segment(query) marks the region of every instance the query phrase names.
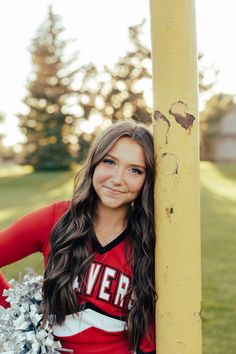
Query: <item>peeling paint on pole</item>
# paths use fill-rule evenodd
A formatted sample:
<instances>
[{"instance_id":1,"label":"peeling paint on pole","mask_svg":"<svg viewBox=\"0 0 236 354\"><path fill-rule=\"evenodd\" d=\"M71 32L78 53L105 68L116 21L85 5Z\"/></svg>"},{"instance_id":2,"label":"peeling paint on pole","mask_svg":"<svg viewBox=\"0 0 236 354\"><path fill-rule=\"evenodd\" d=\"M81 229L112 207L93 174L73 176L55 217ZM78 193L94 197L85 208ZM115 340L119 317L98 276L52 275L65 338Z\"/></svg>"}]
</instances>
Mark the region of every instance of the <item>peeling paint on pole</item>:
<instances>
[{"instance_id":1,"label":"peeling paint on pole","mask_svg":"<svg viewBox=\"0 0 236 354\"><path fill-rule=\"evenodd\" d=\"M197 57L195 27L195 5L194 0L150 0L152 41L153 85L153 124L156 166L157 164L155 187L155 217L157 241L156 248L156 285L158 298L157 305L157 353L164 354L201 354L201 277L200 238L199 149L197 99Z\"/></svg>"},{"instance_id":2,"label":"peeling paint on pole","mask_svg":"<svg viewBox=\"0 0 236 354\"><path fill-rule=\"evenodd\" d=\"M168 132L170 128L170 123L168 119L159 111L155 111L154 114L154 121L155 119L160 126L161 123L164 124L166 130L165 137L165 144L168 144Z\"/></svg>"},{"instance_id":3,"label":"peeling paint on pole","mask_svg":"<svg viewBox=\"0 0 236 354\"><path fill-rule=\"evenodd\" d=\"M173 104L170 109L169 112L175 118L176 122L188 132L188 134L191 134L191 130L195 117L187 112L188 108L187 104L183 103L182 101L178 101L178 102Z\"/></svg>"}]
</instances>

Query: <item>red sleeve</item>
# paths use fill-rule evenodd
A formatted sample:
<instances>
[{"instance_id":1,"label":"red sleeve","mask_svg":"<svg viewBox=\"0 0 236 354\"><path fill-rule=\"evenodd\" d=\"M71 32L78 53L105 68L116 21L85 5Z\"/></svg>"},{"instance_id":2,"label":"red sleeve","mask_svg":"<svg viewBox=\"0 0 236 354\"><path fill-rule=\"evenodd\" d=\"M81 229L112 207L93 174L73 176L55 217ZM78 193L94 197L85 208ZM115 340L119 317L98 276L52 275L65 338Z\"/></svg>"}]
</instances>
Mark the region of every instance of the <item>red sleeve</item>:
<instances>
[{"instance_id":1,"label":"red sleeve","mask_svg":"<svg viewBox=\"0 0 236 354\"><path fill-rule=\"evenodd\" d=\"M49 205L49 206L39 209L24 216L20 218L13 224L4 230L0 231L0 267L2 267L17 261L33 253L38 252L43 252L47 246L49 239L50 232L52 227L52 223L54 214L54 204Z\"/></svg>"},{"instance_id":2,"label":"red sleeve","mask_svg":"<svg viewBox=\"0 0 236 354\"><path fill-rule=\"evenodd\" d=\"M62 201L47 206L30 213L20 218L13 224L0 232L0 267L2 267L17 261L33 253L40 252L44 253L44 259L46 263L46 258L49 252L49 240L51 231L54 225L63 214L65 213L69 206L69 201ZM9 303L7 303L2 295L4 289L8 289L9 285L3 274L0 271L0 305L4 307L9 307Z\"/></svg>"},{"instance_id":3,"label":"red sleeve","mask_svg":"<svg viewBox=\"0 0 236 354\"><path fill-rule=\"evenodd\" d=\"M150 326L149 333L145 335L141 341L137 354L155 354L156 352L155 332L155 324L153 324Z\"/></svg>"}]
</instances>

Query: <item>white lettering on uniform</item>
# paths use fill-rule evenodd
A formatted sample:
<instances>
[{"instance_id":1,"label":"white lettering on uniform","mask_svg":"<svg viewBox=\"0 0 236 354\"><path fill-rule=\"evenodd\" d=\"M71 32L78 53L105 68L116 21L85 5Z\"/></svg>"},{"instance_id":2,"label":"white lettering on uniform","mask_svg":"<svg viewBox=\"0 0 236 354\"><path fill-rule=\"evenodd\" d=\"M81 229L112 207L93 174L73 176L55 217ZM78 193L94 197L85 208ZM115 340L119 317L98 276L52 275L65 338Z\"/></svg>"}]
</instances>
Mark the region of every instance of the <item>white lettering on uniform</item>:
<instances>
[{"instance_id":1,"label":"white lettering on uniform","mask_svg":"<svg viewBox=\"0 0 236 354\"><path fill-rule=\"evenodd\" d=\"M92 290L93 291L95 283L96 283L100 269L101 269L101 264L92 263L89 270L87 284L87 288L86 293L87 295L91 295Z\"/></svg>"},{"instance_id":2,"label":"white lettering on uniform","mask_svg":"<svg viewBox=\"0 0 236 354\"><path fill-rule=\"evenodd\" d=\"M121 307L123 306L124 298L128 289L130 281L128 277L123 274L120 275L119 284L117 290L115 299L114 304Z\"/></svg>"},{"instance_id":3,"label":"white lettering on uniform","mask_svg":"<svg viewBox=\"0 0 236 354\"><path fill-rule=\"evenodd\" d=\"M102 282L101 281L101 286L100 290L99 297L100 298L104 300L109 301L110 299L111 294L105 291L108 290L109 290L111 286L111 279L115 279L117 271L114 269L107 267L105 267L105 269Z\"/></svg>"}]
</instances>

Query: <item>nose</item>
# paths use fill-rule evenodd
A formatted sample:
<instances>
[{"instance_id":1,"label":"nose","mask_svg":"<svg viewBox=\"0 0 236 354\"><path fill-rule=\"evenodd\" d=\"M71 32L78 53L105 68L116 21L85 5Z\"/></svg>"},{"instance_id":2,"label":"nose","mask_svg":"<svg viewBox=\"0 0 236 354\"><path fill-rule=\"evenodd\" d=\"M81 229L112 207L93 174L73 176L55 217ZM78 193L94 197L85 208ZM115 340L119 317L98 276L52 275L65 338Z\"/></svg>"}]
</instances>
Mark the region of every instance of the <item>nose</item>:
<instances>
[{"instance_id":1,"label":"nose","mask_svg":"<svg viewBox=\"0 0 236 354\"><path fill-rule=\"evenodd\" d=\"M115 184L122 184L123 180L123 173L124 173L122 169L120 168L116 168L113 174L112 178L112 182Z\"/></svg>"}]
</instances>

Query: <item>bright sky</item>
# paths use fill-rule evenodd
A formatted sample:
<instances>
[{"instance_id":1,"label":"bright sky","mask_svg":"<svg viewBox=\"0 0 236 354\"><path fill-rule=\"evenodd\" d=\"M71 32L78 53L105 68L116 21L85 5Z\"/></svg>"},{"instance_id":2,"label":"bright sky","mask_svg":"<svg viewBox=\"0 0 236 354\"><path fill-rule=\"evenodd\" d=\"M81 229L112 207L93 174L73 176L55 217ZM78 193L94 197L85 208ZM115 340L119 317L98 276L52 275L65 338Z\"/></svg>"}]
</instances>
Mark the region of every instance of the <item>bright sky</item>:
<instances>
[{"instance_id":1,"label":"bright sky","mask_svg":"<svg viewBox=\"0 0 236 354\"><path fill-rule=\"evenodd\" d=\"M115 62L118 56L124 54L128 46L128 41L127 37L128 27L141 22L143 18L147 18L146 35L147 46L150 46L150 39L149 0L55 0L42 0L38 1L26 0L6 0L0 2L0 32L1 54L0 60L1 96L0 109L6 116L6 124L0 127L1 131L6 132L7 136L5 143L12 145L21 138L17 126L18 121L14 114L23 110L21 101L25 94L24 86L31 68L30 63L30 55L27 48L37 29L46 16L48 5L52 4L55 12L62 16L63 25L66 29L66 38L78 38L78 48L81 52L80 59L83 64L92 62L100 66L104 64L111 65ZM234 48L236 29L235 15L236 11L236 0L196 0L198 50L204 53L205 57L209 63L213 63L220 71L216 91L226 92L236 94L236 52Z\"/></svg>"}]
</instances>

